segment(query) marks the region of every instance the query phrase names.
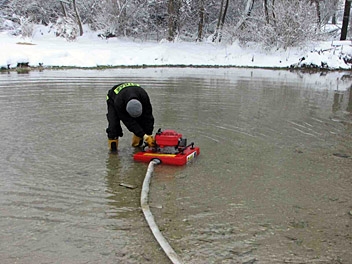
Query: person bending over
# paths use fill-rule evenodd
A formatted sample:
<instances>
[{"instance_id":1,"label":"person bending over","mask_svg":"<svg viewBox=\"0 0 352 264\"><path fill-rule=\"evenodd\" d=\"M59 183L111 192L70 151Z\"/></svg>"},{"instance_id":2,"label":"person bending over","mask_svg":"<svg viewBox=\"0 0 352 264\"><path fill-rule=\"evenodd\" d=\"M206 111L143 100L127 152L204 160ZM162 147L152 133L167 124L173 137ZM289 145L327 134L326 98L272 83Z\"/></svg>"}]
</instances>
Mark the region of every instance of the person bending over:
<instances>
[{"instance_id":1,"label":"person bending over","mask_svg":"<svg viewBox=\"0 0 352 264\"><path fill-rule=\"evenodd\" d=\"M152 106L148 94L139 84L133 83L121 83L114 86L108 91L107 98L107 114L108 126L106 130L108 138L108 146L110 151L113 152L117 151L118 145L118 138L123 136L122 128L120 122L121 120L129 131L133 133L132 142L132 146L136 147L141 145L145 141L151 148L154 144L154 140L152 136L154 125L154 118L152 112Z\"/></svg>"}]
</instances>

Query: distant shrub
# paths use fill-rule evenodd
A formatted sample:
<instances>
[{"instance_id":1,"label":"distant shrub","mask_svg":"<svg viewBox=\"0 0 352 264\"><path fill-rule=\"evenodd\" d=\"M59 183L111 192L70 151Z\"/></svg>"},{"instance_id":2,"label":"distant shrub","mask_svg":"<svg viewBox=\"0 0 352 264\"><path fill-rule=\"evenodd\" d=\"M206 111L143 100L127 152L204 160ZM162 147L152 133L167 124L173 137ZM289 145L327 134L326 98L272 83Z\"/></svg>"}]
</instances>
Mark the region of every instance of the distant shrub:
<instances>
[{"instance_id":1,"label":"distant shrub","mask_svg":"<svg viewBox=\"0 0 352 264\"><path fill-rule=\"evenodd\" d=\"M55 30L55 33L57 37L62 37L69 41L74 41L79 35L79 29L77 24L73 19L69 18L59 18L54 26Z\"/></svg>"},{"instance_id":2,"label":"distant shrub","mask_svg":"<svg viewBox=\"0 0 352 264\"><path fill-rule=\"evenodd\" d=\"M21 17L20 19L20 23L21 33L22 37L27 38L25 37L31 38L33 36L34 28L34 24L32 23L31 22L29 18Z\"/></svg>"},{"instance_id":3,"label":"distant shrub","mask_svg":"<svg viewBox=\"0 0 352 264\"><path fill-rule=\"evenodd\" d=\"M293 0L282 0L280 1L275 1L275 6L271 7L270 14L266 21L263 15L252 16L246 20L243 27L235 33L235 38L237 38L243 43L250 41L260 43L265 49L277 48L281 48L285 49L289 47L300 46L308 41L313 40L318 37L319 31L317 20L316 10L314 6L307 1Z\"/></svg>"}]
</instances>

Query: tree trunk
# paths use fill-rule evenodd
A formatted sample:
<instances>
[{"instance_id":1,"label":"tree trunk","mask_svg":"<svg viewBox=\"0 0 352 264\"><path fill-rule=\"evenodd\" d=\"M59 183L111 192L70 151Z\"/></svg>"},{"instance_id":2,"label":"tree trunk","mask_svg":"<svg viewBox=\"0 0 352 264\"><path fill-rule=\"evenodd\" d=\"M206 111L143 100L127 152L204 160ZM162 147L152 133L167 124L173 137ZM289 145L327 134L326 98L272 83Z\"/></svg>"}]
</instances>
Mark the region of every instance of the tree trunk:
<instances>
[{"instance_id":1,"label":"tree trunk","mask_svg":"<svg viewBox=\"0 0 352 264\"><path fill-rule=\"evenodd\" d=\"M83 34L83 29L81 21L76 5L76 0L73 0L73 4L74 10L76 17L80 32L80 36L84 35Z\"/></svg>"},{"instance_id":2,"label":"tree trunk","mask_svg":"<svg viewBox=\"0 0 352 264\"><path fill-rule=\"evenodd\" d=\"M345 0L345 6L344 11L343 22L341 31L341 35L340 40L346 40L348 27L350 13L351 1L349 0Z\"/></svg>"},{"instance_id":3,"label":"tree trunk","mask_svg":"<svg viewBox=\"0 0 352 264\"><path fill-rule=\"evenodd\" d=\"M220 27L219 42L221 42L223 27L224 25L227 12L229 3L229 0L226 0L226 5L225 3L224 11L222 15L222 18Z\"/></svg>"},{"instance_id":4,"label":"tree trunk","mask_svg":"<svg viewBox=\"0 0 352 264\"><path fill-rule=\"evenodd\" d=\"M346 110L348 112L351 114L352 114L352 85L349 89L349 97L348 104Z\"/></svg>"},{"instance_id":5,"label":"tree trunk","mask_svg":"<svg viewBox=\"0 0 352 264\"><path fill-rule=\"evenodd\" d=\"M169 0L168 3L168 13L169 17L168 28L168 39L169 41L173 41L174 40L177 33L178 26L179 20L178 22L179 17L178 16L180 5L178 4L178 0Z\"/></svg>"},{"instance_id":6,"label":"tree trunk","mask_svg":"<svg viewBox=\"0 0 352 264\"><path fill-rule=\"evenodd\" d=\"M61 0L60 3L63 13L63 16L66 17L67 17L67 14L65 6L63 2Z\"/></svg>"},{"instance_id":7,"label":"tree trunk","mask_svg":"<svg viewBox=\"0 0 352 264\"><path fill-rule=\"evenodd\" d=\"M331 23L334 25L338 24L337 23L336 11L337 12L336 10L338 9L338 1L340 0L334 0L333 4L334 12L331 19Z\"/></svg>"},{"instance_id":8,"label":"tree trunk","mask_svg":"<svg viewBox=\"0 0 352 264\"><path fill-rule=\"evenodd\" d=\"M198 32L197 41L200 42L202 41L203 36L204 20L204 0L200 0L199 3L200 4L199 9L199 15Z\"/></svg>"},{"instance_id":9,"label":"tree trunk","mask_svg":"<svg viewBox=\"0 0 352 264\"><path fill-rule=\"evenodd\" d=\"M221 4L219 14L219 16L216 29L213 37L212 42L215 42L218 38L221 22L222 15L222 11L224 3L224 0L221 0Z\"/></svg>"},{"instance_id":10,"label":"tree trunk","mask_svg":"<svg viewBox=\"0 0 352 264\"><path fill-rule=\"evenodd\" d=\"M269 15L268 4L268 0L264 0L264 11L266 23L269 24L270 20L269 19Z\"/></svg>"},{"instance_id":11,"label":"tree trunk","mask_svg":"<svg viewBox=\"0 0 352 264\"><path fill-rule=\"evenodd\" d=\"M311 0L312 2L313 3L314 3L316 7L317 17L317 23L320 27L321 21L321 10L319 0Z\"/></svg>"},{"instance_id":12,"label":"tree trunk","mask_svg":"<svg viewBox=\"0 0 352 264\"><path fill-rule=\"evenodd\" d=\"M245 22L248 18L250 15L254 4L254 0L247 0L247 2L244 13L245 13L245 15L237 24L235 28L235 32L236 31L241 28L244 27Z\"/></svg>"},{"instance_id":13,"label":"tree trunk","mask_svg":"<svg viewBox=\"0 0 352 264\"><path fill-rule=\"evenodd\" d=\"M274 8L275 4L275 0L272 1L272 8L273 6L272 10L273 8L272 15L274 21L275 27L276 25L276 16Z\"/></svg>"}]
</instances>

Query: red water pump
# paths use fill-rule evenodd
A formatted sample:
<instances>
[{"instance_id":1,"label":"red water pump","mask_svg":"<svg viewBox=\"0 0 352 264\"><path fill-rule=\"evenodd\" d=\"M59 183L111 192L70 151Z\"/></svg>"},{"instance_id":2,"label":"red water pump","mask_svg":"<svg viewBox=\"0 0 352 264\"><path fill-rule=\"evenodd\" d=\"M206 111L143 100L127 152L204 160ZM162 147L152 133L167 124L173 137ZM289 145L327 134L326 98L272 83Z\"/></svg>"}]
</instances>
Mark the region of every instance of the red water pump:
<instances>
[{"instance_id":1,"label":"red water pump","mask_svg":"<svg viewBox=\"0 0 352 264\"><path fill-rule=\"evenodd\" d=\"M201 153L199 147L194 146L193 142L187 146L187 139L182 138L182 134L178 133L173 130L163 130L159 129L155 136L155 146L134 154L134 160L139 161L145 162L149 162L154 159L160 160L159 161L164 164L175 165L185 165L191 161Z\"/></svg>"}]
</instances>

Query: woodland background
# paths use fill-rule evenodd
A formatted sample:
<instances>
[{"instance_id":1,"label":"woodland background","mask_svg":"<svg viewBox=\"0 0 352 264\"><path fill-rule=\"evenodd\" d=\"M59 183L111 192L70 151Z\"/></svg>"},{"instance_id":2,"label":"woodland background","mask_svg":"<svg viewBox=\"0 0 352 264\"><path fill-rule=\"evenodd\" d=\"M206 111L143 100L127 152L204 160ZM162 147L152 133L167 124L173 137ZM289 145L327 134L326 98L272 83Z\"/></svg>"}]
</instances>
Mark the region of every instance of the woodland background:
<instances>
[{"instance_id":1,"label":"woodland background","mask_svg":"<svg viewBox=\"0 0 352 264\"><path fill-rule=\"evenodd\" d=\"M314 41L336 39L346 40L352 32L348 27L351 0L113 0L14 0L0 0L0 31L9 31L14 35L31 36L34 26L39 24L47 26L59 37L63 37L71 41L84 34L83 25L87 25L92 30L97 32L102 38L121 37L131 38L136 41L159 41L163 40L174 41L201 42L205 41L231 43L236 42L244 46L248 43L257 43L265 49L294 47L303 45L308 41Z\"/></svg>"}]
</instances>

